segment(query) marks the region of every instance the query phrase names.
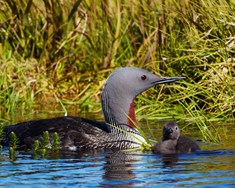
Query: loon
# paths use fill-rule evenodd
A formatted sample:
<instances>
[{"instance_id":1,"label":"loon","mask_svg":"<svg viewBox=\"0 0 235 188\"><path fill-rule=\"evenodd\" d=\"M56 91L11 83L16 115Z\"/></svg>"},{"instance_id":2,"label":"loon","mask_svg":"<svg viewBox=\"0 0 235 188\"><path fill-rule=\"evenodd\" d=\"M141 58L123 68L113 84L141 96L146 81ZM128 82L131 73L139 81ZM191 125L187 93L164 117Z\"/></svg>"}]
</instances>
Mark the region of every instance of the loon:
<instances>
[{"instance_id":1,"label":"loon","mask_svg":"<svg viewBox=\"0 0 235 188\"><path fill-rule=\"evenodd\" d=\"M63 150L75 151L98 150L118 150L135 148L140 146L145 140L140 134L137 128L138 123L136 119L134 108L134 101L135 97L153 86L161 84L173 82L184 79L184 77L165 77L157 76L141 68L124 68L119 68L112 73L107 79L102 89L101 97L102 109L105 118L105 122L100 122L80 117L71 116L67 116L45 119L33 120L12 125L5 126L4 133L5 131L5 139L2 144L6 146L10 144L9 136L11 132L15 133L18 139L18 146L31 149L35 140L40 140L44 132L48 131L51 136L53 132L57 132L59 136L61 148Z\"/></svg>"},{"instance_id":2,"label":"loon","mask_svg":"<svg viewBox=\"0 0 235 188\"><path fill-rule=\"evenodd\" d=\"M180 136L180 130L178 126L175 122L169 122L164 125L162 133L163 135L162 140L157 143L153 146L152 150L154 153L165 154L171 154L184 153L188 153L193 152L200 149L198 144L190 139L186 137Z\"/></svg>"}]
</instances>

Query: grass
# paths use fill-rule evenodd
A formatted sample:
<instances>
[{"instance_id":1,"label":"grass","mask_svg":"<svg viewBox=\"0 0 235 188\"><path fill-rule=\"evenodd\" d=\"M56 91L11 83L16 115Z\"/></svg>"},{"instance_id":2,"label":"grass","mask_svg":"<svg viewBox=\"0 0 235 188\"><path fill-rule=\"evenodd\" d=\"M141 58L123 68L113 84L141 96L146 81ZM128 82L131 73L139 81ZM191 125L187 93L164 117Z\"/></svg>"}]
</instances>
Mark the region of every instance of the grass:
<instances>
[{"instance_id":1,"label":"grass","mask_svg":"<svg viewBox=\"0 0 235 188\"><path fill-rule=\"evenodd\" d=\"M59 109L66 113L68 106L77 105L80 111L100 111L100 91L107 76L117 67L132 66L145 68L152 72L168 76L186 76L186 80L176 84L165 85L157 89L151 89L138 98L136 102L139 119L173 119L197 125L205 140L215 141L211 137L218 138L213 134L209 136L206 128L216 121L234 121L235 113L235 78L235 63L234 59L235 47L235 1L225 0L214 1L206 0L179 1L171 0L136 1L100 0L95 1L87 0L68 1L44 0L2 0L0 14L0 68L0 111L3 124L7 123L6 119L11 119L16 111L23 114L34 113L42 106L54 103L59 105Z\"/></svg>"}]
</instances>

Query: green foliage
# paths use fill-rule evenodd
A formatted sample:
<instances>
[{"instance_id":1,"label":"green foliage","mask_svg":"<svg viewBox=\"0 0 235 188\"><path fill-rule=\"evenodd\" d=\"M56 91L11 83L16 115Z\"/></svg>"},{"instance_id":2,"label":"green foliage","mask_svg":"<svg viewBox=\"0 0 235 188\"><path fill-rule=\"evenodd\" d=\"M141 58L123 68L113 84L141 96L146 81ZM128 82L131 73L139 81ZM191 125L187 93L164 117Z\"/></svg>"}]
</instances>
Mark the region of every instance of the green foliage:
<instances>
[{"instance_id":1,"label":"green foliage","mask_svg":"<svg viewBox=\"0 0 235 188\"><path fill-rule=\"evenodd\" d=\"M51 140L51 137L48 131L45 131L43 134L42 139L38 140L35 140L33 146L33 154L36 159L39 156L41 156L43 159L49 151L50 152L57 153L60 149L61 148L60 144L61 144L58 133L56 132L54 132Z\"/></svg>"},{"instance_id":2,"label":"green foliage","mask_svg":"<svg viewBox=\"0 0 235 188\"><path fill-rule=\"evenodd\" d=\"M55 151L59 150L61 142L60 141L59 136L57 132L56 131L53 135L52 149L54 151Z\"/></svg>"},{"instance_id":3,"label":"green foliage","mask_svg":"<svg viewBox=\"0 0 235 188\"><path fill-rule=\"evenodd\" d=\"M9 158L13 161L17 160L16 159L15 150L13 147L9 147Z\"/></svg>"},{"instance_id":4,"label":"green foliage","mask_svg":"<svg viewBox=\"0 0 235 188\"><path fill-rule=\"evenodd\" d=\"M1 140L2 142L5 138L4 137L4 124L0 119L0 142L1 144ZM0 144L0 152L1 154L2 149L2 145Z\"/></svg>"},{"instance_id":5,"label":"green foliage","mask_svg":"<svg viewBox=\"0 0 235 188\"><path fill-rule=\"evenodd\" d=\"M234 120L235 114L235 87L235 64L234 60L235 46L235 2L228 0L211 1L207 0L178 1L172 0L134 1L120 0L99 0L95 1L87 0L66 1L48 0L2 0L0 4L0 22L1 26L0 35L0 88L0 107L1 117L11 116L18 108L23 113L49 103L58 103L66 114L65 104L72 105L78 105L80 110L91 111L100 111L101 107L97 104L102 86L107 75L117 67L130 66L142 67L166 76L184 75L187 79L179 84L167 85L157 90L151 90L140 96L137 102L139 119L175 119L188 121L197 124L200 130L206 130L212 121L223 121ZM206 140L211 140L211 136L202 132Z\"/></svg>"},{"instance_id":6,"label":"green foliage","mask_svg":"<svg viewBox=\"0 0 235 188\"><path fill-rule=\"evenodd\" d=\"M17 137L15 133L13 132L11 132L10 135L10 142L9 147L10 145L9 150L9 158L14 161L15 160L16 160L15 150L17 149L18 143L19 142Z\"/></svg>"},{"instance_id":7,"label":"green foliage","mask_svg":"<svg viewBox=\"0 0 235 188\"><path fill-rule=\"evenodd\" d=\"M43 134L43 136L41 144L42 149L48 149L52 146L50 146L50 141L49 132L47 131L46 130Z\"/></svg>"},{"instance_id":8,"label":"green foliage","mask_svg":"<svg viewBox=\"0 0 235 188\"><path fill-rule=\"evenodd\" d=\"M34 153L37 153L39 151L40 147L40 142L37 140L35 140L33 145L33 149Z\"/></svg>"},{"instance_id":9,"label":"green foliage","mask_svg":"<svg viewBox=\"0 0 235 188\"><path fill-rule=\"evenodd\" d=\"M17 137L15 133L13 132L11 132L10 135L10 144L9 144L11 148L15 150L16 148L17 150L18 142L19 142Z\"/></svg>"}]
</instances>

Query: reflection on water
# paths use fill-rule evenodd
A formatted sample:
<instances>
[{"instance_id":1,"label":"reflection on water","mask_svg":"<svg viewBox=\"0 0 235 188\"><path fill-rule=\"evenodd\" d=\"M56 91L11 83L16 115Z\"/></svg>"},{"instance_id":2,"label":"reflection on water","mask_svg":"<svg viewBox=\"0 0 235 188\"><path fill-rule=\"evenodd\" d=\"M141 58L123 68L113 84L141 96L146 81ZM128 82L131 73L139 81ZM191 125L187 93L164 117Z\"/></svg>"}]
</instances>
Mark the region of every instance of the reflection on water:
<instances>
[{"instance_id":1,"label":"reflection on water","mask_svg":"<svg viewBox=\"0 0 235 188\"><path fill-rule=\"evenodd\" d=\"M58 186L60 187L79 186L95 187L99 186L106 187L110 187L114 185L121 187L143 186L147 187L160 186L216 186L221 185L231 187L235 184L235 151L221 150L205 151L201 151L191 154L181 154L177 156L166 156L156 155L149 152L145 153L139 152L91 153L87 155L75 153L61 153L56 159L49 156L45 159L32 159L32 156L28 154L17 154L18 159L13 162L9 161L7 152L4 150L1 156L1 163L0 186L19 187L43 187L41 186L52 187Z\"/></svg>"},{"instance_id":2,"label":"reflection on water","mask_svg":"<svg viewBox=\"0 0 235 188\"><path fill-rule=\"evenodd\" d=\"M17 161L10 161L9 156L8 149L4 148L0 155L0 166L1 170L0 177L0 187L41 187L97 187L133 187L137 186L142 187L189 187L193 186L200 187L212 187L219 186L234 187L235 183L235 130L234 125L230 125L228 137L218 144L210 144L200 143L202 150L195 153L175 155L159 155L148 152L120 152L110 153L102 152L90 153L62 152L56 155L49 155L44 158L33 158L30 153L17 152ZM161 131L162 125L153 128L157 135ZM155 133L151 137L155 137Z\"/></svg>"}]
</instances>

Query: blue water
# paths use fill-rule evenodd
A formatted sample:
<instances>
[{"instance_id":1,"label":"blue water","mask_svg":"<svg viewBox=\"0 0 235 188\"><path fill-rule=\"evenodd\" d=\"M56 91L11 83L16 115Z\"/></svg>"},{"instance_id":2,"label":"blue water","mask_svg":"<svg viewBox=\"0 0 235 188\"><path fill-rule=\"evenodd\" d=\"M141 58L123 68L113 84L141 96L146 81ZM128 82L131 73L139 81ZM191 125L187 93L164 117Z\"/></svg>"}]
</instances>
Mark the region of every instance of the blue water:
<instances>
[{"instance_id":1,"label":"blue water","mask_svg":"<svg viewBox=\"0 0 235 188\"><path fill-rule=\"evenodd\" d=\"M202 150L195 153L166 156L159 155L148 152L122 152L108 153L104 152L90 153L82 153L70 152L55 154L49 154L44 157L34 156L28 152L16 152L16 160L10 160L9 155L8 148L4 148L0 155L0 187L22 188L55 187L59 188L74 187L163 187L235 187L235 124L230 125L219 125L220 135L222 139L220 143L215 144L199 142L200 146ZM162 125L155 122L147 126L145 123L146 130L146 134L152 138L157 138L161 135ZM182 134L189 137L200 140L201 133L196 129L192 128L193 129L187 132L183 129Z\"/></svg>"},{"instance_id":2,"label":"blue water","mask_svg":"<svg viewBox=\"0 0 235 188\"><path fill-rule=\"evenodd\" d=\"M44 158L39 157L38 159L33 158L31 154L23 153L16 153L17 159L14 161L9 160L8 152L5 148L1 154L0 163L1 172L0 175L0 187L16 187L20 188L35 187L33 188L42 187L114 187L179 187L235 187L235 150L221 150L201 151L191 154L181 154L177 156L165 156L154 154L150 152L145 153L141 152L125 152L107 153L103 152L86 154L72 153L63 153L56 155L49 155Z\"/></svg>"}]
</instances>

